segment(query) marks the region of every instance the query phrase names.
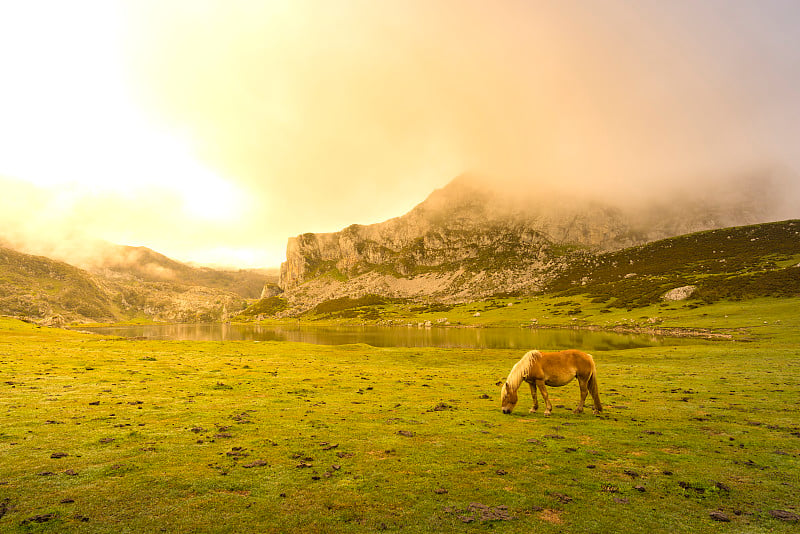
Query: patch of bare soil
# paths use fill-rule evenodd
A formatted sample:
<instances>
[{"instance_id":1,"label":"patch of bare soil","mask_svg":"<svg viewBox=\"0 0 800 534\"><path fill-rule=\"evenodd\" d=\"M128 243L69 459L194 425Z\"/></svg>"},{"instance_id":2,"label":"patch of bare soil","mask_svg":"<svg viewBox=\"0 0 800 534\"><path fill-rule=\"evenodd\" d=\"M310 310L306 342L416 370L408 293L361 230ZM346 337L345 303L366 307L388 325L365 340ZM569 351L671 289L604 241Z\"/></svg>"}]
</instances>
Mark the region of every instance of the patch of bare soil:
<instances>
[{"instance_id":1,"label":"patch of bare soil","mask_svg":"<svg viewBox=\"0 0 800 534\"><path fill-rule=\"evenodd\" d=\"M563 520L561 516L563 512L561 511L550 509L544 509L538 514L538 518L546 522L554 524L562 524Z\"/></svg>"},{"instance_id":2,"label":"patch of bare soil","mask_svg":"<svg viewBox=\"0 0 800 534\"><path fill-rule=\"evenodd\" d=\"M464 523L472 523L478 521L482 523L494 521L512 521L514 517L505 505L500 505L494 507L480 503L474 502L468 505L467 508L462 510L449 507L444 508L444 512L448 514L455 514Z\"/></svg>"},{"instance_id":3,"label":"patch of bare soil","mask_svg":"<svg viewBox=\"0 0 800 534\"><path fill-rule=\"evenodd\" d=\"M26 526L32 523L44 523L54 519L57 517L55 513L49 513L47 514L37 515L24 520L19 524L22 526Z\"/></svg>"}]
</instances>

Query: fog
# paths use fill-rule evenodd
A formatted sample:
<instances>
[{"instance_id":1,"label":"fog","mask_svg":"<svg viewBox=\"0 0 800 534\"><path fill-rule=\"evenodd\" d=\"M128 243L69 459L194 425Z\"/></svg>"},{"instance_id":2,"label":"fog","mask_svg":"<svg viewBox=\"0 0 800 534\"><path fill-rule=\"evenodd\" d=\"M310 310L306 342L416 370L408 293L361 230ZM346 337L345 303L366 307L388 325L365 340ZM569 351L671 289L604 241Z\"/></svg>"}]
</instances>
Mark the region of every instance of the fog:
<instances>
[{"instance_id":1,"label":"fog","mask_svg":"<svg viewBox=\"0 0 800 534\"><path fill-rule=\"evenodd\" d=\"M682 196L744 195L760 182L776 189L774 219L800 215L797 173L800 168L800 5L789 1L561 1L352 1L302 2L142 1L112 3L114 10L89 1L71 6L73 28L97 36L93 44L107 47L123 101L136 119L114 113L122 104L110 101L112 122L96 121L116 161L97 172L110 181L132 167L126 187L103 188L106 179L46 182L26 180L24 164L8 170L0 147L0 185L14 197L1 200L0 224L20 242L34 238L64 244L76 235L150 247L180 260L274 267L282 260L287 237L310 231L335 231L353 223L373 223L401 215L464 171L478 172L509 188L552 189L606 198L622 204ZM179 159L163 177L156 178L160 155L174 144L152 145L147 128L176 137L183 152L205 170L196 178L196 168ZM68 99L54 82L39 97L64 107L82 104L88 118L110 113L81 96L81 82L72 78ZM85 67L88 93L113 94L99 59ZM84 144L76 145L65 165L81 165L98 154ZM70 128L61 134L37 146L45 159L52 144L69 142ZM20 145L7 124L0 127L0 138ZM34 81L20 68L10 71L25 83ZM11 106L0 88L0 113ZM38 127L48 130L51 121L42 119ZM51 69L41 55L38 66Z\"/></svg>"}]
</instances>

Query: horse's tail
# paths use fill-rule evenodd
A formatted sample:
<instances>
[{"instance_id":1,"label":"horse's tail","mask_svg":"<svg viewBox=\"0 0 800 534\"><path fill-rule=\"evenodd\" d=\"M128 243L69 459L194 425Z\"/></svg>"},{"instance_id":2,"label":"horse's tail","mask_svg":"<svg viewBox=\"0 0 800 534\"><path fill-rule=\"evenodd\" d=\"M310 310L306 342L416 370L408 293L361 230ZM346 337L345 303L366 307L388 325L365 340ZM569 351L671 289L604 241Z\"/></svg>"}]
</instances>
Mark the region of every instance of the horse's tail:
<instances>
[{"instance_id":1,"label":"horse's tail","mask_svg":"<svg viewBox=\"0 0 800 534\"><path fill-rule=\"evenodd\" d=\"M602 412L602 405L600 400L599 393L598 383L596 375L596 367L592 361L592 372L588 382L588 388L593 400L595 412Z\"/></svg>"}]
</instances>

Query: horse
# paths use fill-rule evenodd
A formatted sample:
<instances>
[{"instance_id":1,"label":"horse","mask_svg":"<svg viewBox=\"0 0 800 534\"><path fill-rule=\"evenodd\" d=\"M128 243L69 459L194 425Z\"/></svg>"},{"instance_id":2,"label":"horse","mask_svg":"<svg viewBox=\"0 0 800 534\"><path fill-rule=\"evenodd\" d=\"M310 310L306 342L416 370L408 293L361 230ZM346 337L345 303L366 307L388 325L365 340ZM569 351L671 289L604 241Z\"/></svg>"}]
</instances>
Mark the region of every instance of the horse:
<instances>
[{"instance_id":1,"label":"horse","mask_svg":"<svg viewBox=\"0 0 800 534\"><path fill-rule=\"evenodd\" d=\"M561 387L567 384L577 377L580 389L580 401L574 413L582 413L587 393L591 394L594 406L593 412L598 415L602 410L599 394L595 363L591 355L577 350L567 350L555 352L543 352L533 350L526 353L512 368L501 390L501 406L504 414L510 414L518 402L517 391L523 381L529 384L533 400L533 406L529 413L534 413L538 408L536 388L540 391L545 402L545 415L550 415L552 408L545 386Z\"/></svg>"}]
</instances>

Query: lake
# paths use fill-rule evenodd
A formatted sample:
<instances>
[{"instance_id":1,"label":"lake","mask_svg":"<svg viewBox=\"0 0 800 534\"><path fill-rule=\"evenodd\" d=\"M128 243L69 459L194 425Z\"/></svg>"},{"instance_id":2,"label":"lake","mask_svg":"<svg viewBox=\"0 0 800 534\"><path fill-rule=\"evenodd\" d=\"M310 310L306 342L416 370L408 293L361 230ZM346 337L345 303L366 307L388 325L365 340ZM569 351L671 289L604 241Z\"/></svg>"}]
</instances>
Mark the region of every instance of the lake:
<instances>
[{"instance_id":1,"label":"lake","mask_svg":"<svg viewBox=\"0 0 800 534\"><path fill-rule=\"evenodd\" d=\"M241 341L287 341L326 345L334 345L362 343L378 347L492 348L528 350L532 349L557 350L568 348L580 348L584 350L617 350L653 346L670 346L699 342L678 338L668 338L637 334L624 334L583 330L563 329L411 327L349 326L310 326L219 324L171 324L167 325L133 325L85 328L80 330L101 334L140 338L168 340Z\"/></svg>"}]
</instances>

